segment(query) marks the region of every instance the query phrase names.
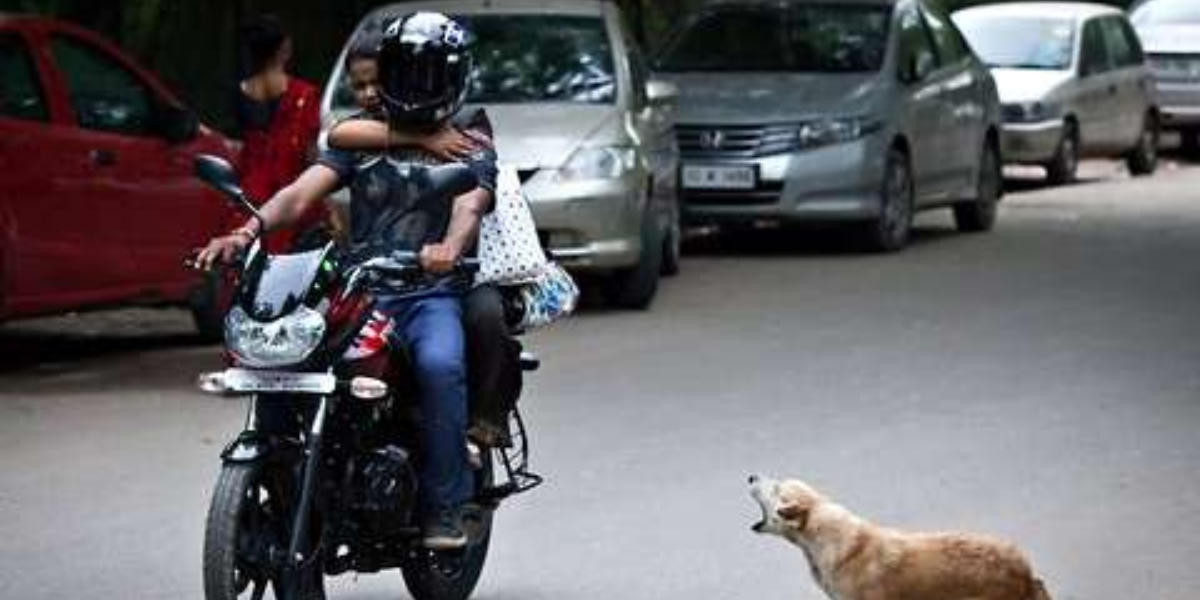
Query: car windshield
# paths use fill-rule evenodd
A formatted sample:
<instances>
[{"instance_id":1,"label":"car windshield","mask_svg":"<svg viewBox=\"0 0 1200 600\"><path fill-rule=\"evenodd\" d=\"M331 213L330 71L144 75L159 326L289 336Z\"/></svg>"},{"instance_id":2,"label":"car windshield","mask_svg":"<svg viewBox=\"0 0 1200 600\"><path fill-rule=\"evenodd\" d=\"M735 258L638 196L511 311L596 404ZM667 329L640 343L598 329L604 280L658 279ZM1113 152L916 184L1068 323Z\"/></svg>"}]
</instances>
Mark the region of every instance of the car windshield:
<instances>
[{"instance_id":1,"label":"car windshield","mask_svg":"<svg viewBox=\"0 0 1200 600\"><path fill-rule=\"evenodd\" d=\"M971 47L988 66L994 68L1041 69L1060 70L1070 68L1074 53L1075 27L1074 22L1063 19L1032 17L983 17L965 17L956 20Z\"/></svg>"},{"instance_id":2,"label":"car windshield","mask_svg":"<svg viewBox=\"0 0 1200 600\"><path fill-rule=\"evenodd\" d=\"M890 19L890 7L879 5L802 4L786 9L732 6L716 9L688 25L674 37L660 57L658 68L664 71L784 71L807 72L873 72L880 69L886 52Z\"/></svg>"},{"instance_id":3,"label":"car windshield","mask_svg":"<svg viewBox=\"0 0 1200 600\"><path fill-rule=\"evenodd\" d=\"M613 54L603 21L598 17L585 17L542 15L477 15L454 17L475 36L472 52L474 63L472 82L467 101L477 103L563 102L597 104L612 104L616 96ZM339 77L332 104L334 109L343 110L353 109L355 105L346 74ZM364 32L380 32L387 19L365 25Z\"/></svg>"},{"instance_id":4,"label":"car windshield","mask_svg":"<svg viewBox=\"0 0 1200 600\"><path fill-rule=\"evenodd\" d=\"M603 20L597 17L538 15L478 15L458 18L476 38L473 53L475 64L473 84L467 101L481 103L559 102L606 104L614 102L616 95L613 54Z\"/></svg>"},{"instance_id":5,"label":"car windshield","mask_svg":"<svg viewBox=\"0 0 1200 600\"><path fill-rule=\"evenodd\" d=\"M1132 18L1137 25L1185 24L1193 24L1200 25L1200 3L1195 0L1152 0L1136 9Z\"/></svg>"}]
</instances>

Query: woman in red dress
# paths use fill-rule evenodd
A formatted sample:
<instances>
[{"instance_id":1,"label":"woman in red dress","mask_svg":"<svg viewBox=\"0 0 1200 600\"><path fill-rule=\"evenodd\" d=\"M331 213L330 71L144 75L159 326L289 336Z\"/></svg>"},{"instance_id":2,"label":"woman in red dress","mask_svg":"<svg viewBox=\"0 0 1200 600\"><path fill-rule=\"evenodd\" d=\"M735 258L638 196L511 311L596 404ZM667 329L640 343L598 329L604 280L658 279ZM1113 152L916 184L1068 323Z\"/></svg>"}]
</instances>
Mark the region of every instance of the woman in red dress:
<instances>
[{"instance_id":1,"label":"woman in red dress","mask_svg":"<svg viewBox=\"0 0 1200 600\"><path fill-rule=\"evenodd\" d=\"M297 178L315 156L317 139L320 129L320 90L312 83L291 75L287 71L292 55L291 39L274 16L263 15L245 24L241 31L242 56L245 76L240 82L236 98L236 118L242 145L239 162L243 188L252 202L260 204ZM323 225L327 214L326 208L317 206L305 215L298 227L270 235L266 238L267 248L273 252L290 251L299 237Z\"/></svg>"}]
</instances>

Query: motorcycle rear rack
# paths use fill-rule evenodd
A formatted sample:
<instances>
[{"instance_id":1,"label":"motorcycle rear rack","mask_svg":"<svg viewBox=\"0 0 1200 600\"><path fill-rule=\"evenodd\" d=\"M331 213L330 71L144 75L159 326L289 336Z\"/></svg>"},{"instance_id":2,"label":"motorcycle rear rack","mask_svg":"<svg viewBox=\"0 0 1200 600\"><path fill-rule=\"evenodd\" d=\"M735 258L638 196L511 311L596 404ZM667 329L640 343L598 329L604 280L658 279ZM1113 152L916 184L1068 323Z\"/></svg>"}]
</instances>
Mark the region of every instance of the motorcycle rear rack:
<instances>
[{"instance_id":1,"label":"motorcycle rear rack","mask_svg":"<svg viewBox=\"0 0 1200 600\"><path fill-rule=\"evenodd\" d=\"M509 417L509 431L511 438L511 445L493 449L493 455L503 467L503 473L496 472L497 478L494 484L483 490L484 500L492 502L498 502L508 497L528 491L542 484L544 480L541 476L529 470L529 440L524 422L518 410L514 408Z\"/></svg>"}]
</instances>

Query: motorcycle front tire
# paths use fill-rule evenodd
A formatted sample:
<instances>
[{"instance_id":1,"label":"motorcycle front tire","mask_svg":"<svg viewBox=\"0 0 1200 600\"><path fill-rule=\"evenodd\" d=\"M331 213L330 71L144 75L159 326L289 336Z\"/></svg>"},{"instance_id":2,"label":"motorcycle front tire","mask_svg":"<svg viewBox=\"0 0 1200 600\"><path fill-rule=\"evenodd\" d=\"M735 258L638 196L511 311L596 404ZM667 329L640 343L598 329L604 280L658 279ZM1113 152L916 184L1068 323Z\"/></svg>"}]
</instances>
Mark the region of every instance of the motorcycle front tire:
<instances>
[{"instance_id":1,"label":"motorcycle front tire","mask_svg":"<svg viewBox=\"0 0 1200 600\"><path fill-rule=\"evenodd\" d=\"M214 490L206 523L203 556L204 600L239 600L253 597L255 588L270 585L275 598L281 595L280 587L285 583L276 577L266 577L256 583L244 570L238 555L241 536L247 534L245 524L256 521L247 512L255 509L251 499L260 496L258 489L264 485L265 466L257 463L225 464L221 470ZM319 569L310 573L313 580L301 592L301 600L326 600L323 575ZM290 524L284 524L282 529L290 531ZM285 511L285 518L290 518L290 512Z\"/></svg>"}]
</instances>

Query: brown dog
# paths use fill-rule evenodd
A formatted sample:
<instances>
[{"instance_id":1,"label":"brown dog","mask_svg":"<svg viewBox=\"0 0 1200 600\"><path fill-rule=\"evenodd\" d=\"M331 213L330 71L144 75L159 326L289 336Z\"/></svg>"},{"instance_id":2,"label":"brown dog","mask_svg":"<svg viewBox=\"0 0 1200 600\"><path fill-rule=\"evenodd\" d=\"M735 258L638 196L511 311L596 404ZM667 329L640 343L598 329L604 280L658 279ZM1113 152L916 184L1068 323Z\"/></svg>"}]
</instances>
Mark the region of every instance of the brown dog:
<instances>
[{"instance_id":1,"label":"brown dog","mask_svg":"<svg viewBox=\"0 0 1200 600\"><path fill-rule=\"evenodd\" d=\"M778 535L800 547L806 555L813 575L820 586L833 600L1051 600L1042 583L1034 576L1027 560L1013 545L988 537L958 533L907 533L877 526L855 515L803 482L796 480L778 481L751 476L751 494L762 510L763 519L753 527L754 531Z\"/></svg>"}]
</instances>

